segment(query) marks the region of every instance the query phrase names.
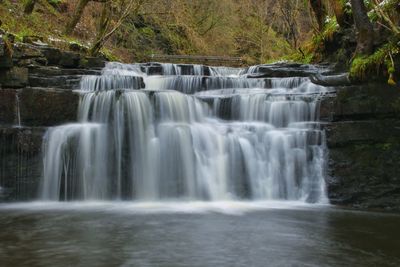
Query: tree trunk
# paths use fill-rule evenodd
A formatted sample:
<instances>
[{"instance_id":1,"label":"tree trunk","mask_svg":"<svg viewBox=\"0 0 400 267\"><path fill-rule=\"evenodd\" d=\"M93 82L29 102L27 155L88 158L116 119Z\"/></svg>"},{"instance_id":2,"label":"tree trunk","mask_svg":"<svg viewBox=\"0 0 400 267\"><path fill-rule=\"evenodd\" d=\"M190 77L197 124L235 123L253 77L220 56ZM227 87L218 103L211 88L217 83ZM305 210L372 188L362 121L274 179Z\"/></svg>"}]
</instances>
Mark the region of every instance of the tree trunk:
<instances>
[{"instance_id":1,"label":"tree trunk","mask_svg":"<svg viewBox=\"0 0 400 267\"><path fill-rule=\"evenodd\" d=\"M24 13L28 15L32 13L33 11L37 0L28 0L25 4L24 9Z\"/></svg>"},{"instance_id":2,"label":"tree trunk","mask_svg":"<svg viewBox=\"0 0 400 267\"><path fill-rule=\"evenodd\" d=\"M341 28L347 28L352 25L352 19L350 15L345 12L345 9L343 5L340 0L329 0L329 3L332 8L336 18L337 22Z\"/></svg>"},{"instance_id":3,"label":"tree trunk","mask_svg":"<svg viewBox=\"0 0 400 267\"><path fill-rule=\"evenodd\" d=\"M70 21L67 25L65 31L66 34L68 35L72 33L79 21L80 20L84 10L90 0L79 0L79 2L76 8L75 12L72 17Z\"/></svg>"},{"instance_id":4,"label":"tree trunk","mask_svg":"<svg viewBox=\"0 0 400 267\"><path fill-rule=\"evenodd\" d=\"M325 24L326 10L323 4L323 1L321 0L309 0L310 5L315 15L318 25L318 29L319 31L323 31L324 25Z\"/></svg>"},{"instance_id":5,"label":"tree trunk","mask_svg":"<svg viewBox=\"0 0 400 267\"><path fill-rule=\"evenodd\" d=\"M105 3L104 4L102 12L99 23L98 30L95 41L93 45L90 49L89 51L89 55L93 56L97 55L104 44L105 40L105 37L107 33L107 29L109 25L110 21L110 12L111 8L110 1L109 1Z\"/></svg>"},{"instance_id":6,"label":"tree trunk","mask_svg":"<svg viewBox=\"0 0 400 267\"><path fill-rule=\"evenodd\" d=\"M373 47L374 33L372 24L369 19L367 14L367 10L364 4L363 0L351 0L351 3L354 21L357 32L357 45L356 54L370 55L373 51Z\"/></svg>"}]
</instances>

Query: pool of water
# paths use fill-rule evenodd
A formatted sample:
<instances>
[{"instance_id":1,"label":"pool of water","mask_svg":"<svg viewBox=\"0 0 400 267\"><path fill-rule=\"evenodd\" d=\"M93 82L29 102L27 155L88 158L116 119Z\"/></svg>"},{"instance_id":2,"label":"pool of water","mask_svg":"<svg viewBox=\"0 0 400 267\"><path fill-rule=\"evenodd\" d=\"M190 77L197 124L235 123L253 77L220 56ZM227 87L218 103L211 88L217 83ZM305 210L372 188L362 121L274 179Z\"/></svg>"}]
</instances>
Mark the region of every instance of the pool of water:
<instances>
[{"instance_id":1,"label":"pool of water","mask_svg":"<svg viewBox=\"0 0 400 267\"><path fill-rule=\"evenodd\" d=\"M33 203L0 205L0 266L152 266L173 267L188 266L192 267L209 266L400 266L400 215L392 214L346 210L326 205L308 205L286 202L222 202L210 203L200 202L178 203L144 203L102 202L46 203L37 202Z\"/></svg>"}]
</instances>

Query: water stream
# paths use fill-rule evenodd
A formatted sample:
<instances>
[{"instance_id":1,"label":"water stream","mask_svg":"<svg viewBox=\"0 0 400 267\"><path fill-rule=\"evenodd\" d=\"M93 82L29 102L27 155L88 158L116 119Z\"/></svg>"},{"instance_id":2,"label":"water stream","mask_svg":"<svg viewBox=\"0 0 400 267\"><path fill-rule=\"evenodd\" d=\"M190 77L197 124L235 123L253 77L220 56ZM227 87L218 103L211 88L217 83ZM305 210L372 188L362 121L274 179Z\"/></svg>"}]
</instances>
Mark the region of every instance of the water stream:
<instances>
[{"instance_id":1,"label":"water stream","mask_svg":"<svg viewBox=\"0 0 400 267\"><path fill-rule=\"evenodd\" d=\"M20 106L20 101L18 93L18 91L15 95L15 105L16 113L15 111L16 116L16 120L15 118L16 123L16 127L20 127L22 126L21 123Z\"/></svg>"}]
</instances>

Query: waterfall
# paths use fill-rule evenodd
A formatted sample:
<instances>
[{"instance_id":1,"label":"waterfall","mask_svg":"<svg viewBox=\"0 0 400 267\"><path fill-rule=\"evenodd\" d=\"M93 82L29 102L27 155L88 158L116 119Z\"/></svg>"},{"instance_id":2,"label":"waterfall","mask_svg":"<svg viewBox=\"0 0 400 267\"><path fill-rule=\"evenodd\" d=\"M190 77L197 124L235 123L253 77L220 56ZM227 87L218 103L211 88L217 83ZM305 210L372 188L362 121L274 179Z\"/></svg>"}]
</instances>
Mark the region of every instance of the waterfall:
<instances>
[{"instance_id":1,"label":"waterfall","mask_svg":"<svg viewBox=\"0 0 400 267\"><path fill-rule=\"evenodd\" d=\"M136 200L141 201L194 200L218 201L223 200L296 200L310 202L326 201L324 179L326 151L325 135L318 122L318 95L328 92L327 88L312 84L308 78L283 78L253 79L245 77L242 69L188 65L156 64L158 75L151 75L153 65L109 63L100 76L84 76L80 86L81 97L78 113L78 122L49 129L43 141L44 159L43 177L41 185L41 198L45 200Z\"/></svg>"},{"instance_id":2,"label":"waterfall","mask_svg":"<svg viewBox=\"0 0 400 267\"><path fill-rule=\"evenodd\" d=\"M15 118L16 123L16 127L20 127L22 126L21 123L20 106L20 101L18 93L18 91L15 95L15 102L16 116L16 120Z\"/></svg>"}]
</instances>

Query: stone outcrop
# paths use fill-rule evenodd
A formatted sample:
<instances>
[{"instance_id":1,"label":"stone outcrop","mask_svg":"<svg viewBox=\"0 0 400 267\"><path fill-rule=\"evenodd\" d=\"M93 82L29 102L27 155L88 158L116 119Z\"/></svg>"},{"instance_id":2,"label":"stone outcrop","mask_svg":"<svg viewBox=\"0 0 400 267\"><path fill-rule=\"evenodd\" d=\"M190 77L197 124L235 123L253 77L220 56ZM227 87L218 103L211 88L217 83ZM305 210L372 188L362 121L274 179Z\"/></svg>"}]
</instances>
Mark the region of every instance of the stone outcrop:
<instances>
[{"instance_id":1,"label":"stone outcrop","mask_svg":"<svg viewBox=\"0 0 400 267\"><path fill-rule=\"evenodd\" d=\"M371 84L367 85L352 86L337 88L337 97L324 99L321 105L321 118L328 122L326 129L329 152L328 194L332 204L347 205L360 208L374 208L400 211L400 96L400 88L388 86L381 84Z\"/></svg>"},{"instance_id":2,"label":"stone outcrop","mask_svg":"<svg viewBox=\"0 0 400 267\"><path fill-rule=\"evenodd\" d=\"M12 200L30 200L36 197L42 171L42 158L41 153L42 139L46 129L41 127L8 127L0 126L0 157L1 161L0 176L0 185L2 189L0 196L0 201L5 200L9 201Z\"/></svg>"},{"instance_id":3,"label":"stone outcrop","mask_svg":"<svg viewBox=\"0 0 400 267\"><path fill-rule=\"evenodd\" d=\"M55 126L76 121L80 94L72 90L78 87L82 75L98 75L106 62L100 58L88 57L79 53L60 50L37 41L29 39L26 43L18 43L12 44L0 35L0 201L31 200L36 198L42 171L42 142L48 127Z\"/></svg>"},{"instance_id":4,"label":"stone outcrop","mask_svg":"<svg viewBox=\"0 0 400 267\"><path fill-rule=\"evenodd\" d=\"M98 74L105 64L105 60L98 58L86 56L77 52L63 51L40 42L38 43L17 43L13 44L5 41L0 34L0 88L45 87L67 89L75 89L79 83L81 76L87 74Z\"/></svg>"}]
</instances>

